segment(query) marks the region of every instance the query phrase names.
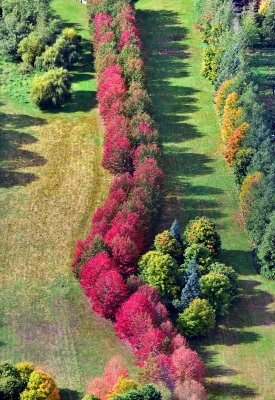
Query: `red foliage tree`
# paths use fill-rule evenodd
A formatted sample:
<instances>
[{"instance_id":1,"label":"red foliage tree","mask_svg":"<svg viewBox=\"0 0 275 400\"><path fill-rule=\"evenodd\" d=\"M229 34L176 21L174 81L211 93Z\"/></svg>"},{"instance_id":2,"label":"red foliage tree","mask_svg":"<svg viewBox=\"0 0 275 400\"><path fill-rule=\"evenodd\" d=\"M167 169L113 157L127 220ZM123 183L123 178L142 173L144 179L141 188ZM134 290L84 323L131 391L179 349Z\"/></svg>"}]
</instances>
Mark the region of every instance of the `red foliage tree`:
<instances>
[{"instance_id":1,"label":"red foliage tree","mask_svg":"<svg viewBox=\"0 0 275 400\"><path fill-rule=\"evenodd\" d=\"M120 306L127 297L127 287L118 271L116 270L111 270L100 274L96 281L96 285L93 285L89 292L89 297L92 302L92 307L95 312L102 316L106 318L114 319L115 314Z\"/></svg>"},{"instance_id":2,"label":"red foliage tree","mask_svg":"<svg viewBox=\"0 0 275 400\"><path fill-rule=\"evenodd\" d=\"M155 328L159 327L162 322L167 319L167 311L164 305L159 301L159 295L155 289L146 285L139 288L121 307L117 312L115 328L116 333L121 339L129 341L133 348L133 349L138 350L140 337Z\"/></svg>"},{"instance_id":3,"label":"red foliage tree","mask_svg":"<svg viewBox=\"0 0 275 400\"><path fill-rule=\"evenodd\" d=\"M115 263L107 254L103 252L98 252L94 257L90 258L85 262L80 271L80 283L86 295L90 298L90 293L92 288L97 284L98 277L102 274L106 274L108 271L116 269Z\"/></svg>"},{"instance_id":4,"label":"red foliage tree","mask_svg":"<svg viewBox=\"0 0 275 400\"><path fill-rule=\"evenodd\" d=\"M195 380L202 383L204 381L205 371L204 366L196 352L187 347L183 346L175 350L172 355L172 362L175 369L175 374L178 382L182 382L186 379L190 379Z\"/></svg>"}]
</instances>

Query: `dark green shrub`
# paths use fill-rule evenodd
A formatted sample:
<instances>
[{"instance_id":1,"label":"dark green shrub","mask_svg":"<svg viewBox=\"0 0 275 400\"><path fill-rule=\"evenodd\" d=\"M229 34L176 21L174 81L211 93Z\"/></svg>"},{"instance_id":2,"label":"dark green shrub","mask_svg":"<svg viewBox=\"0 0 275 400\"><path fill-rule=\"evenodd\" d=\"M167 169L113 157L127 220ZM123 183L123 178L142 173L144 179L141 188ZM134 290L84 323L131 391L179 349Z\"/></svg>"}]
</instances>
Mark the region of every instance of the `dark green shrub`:
<instances>
[{"instance_id":1,"label":"dark green shrub","mask_svg":"<svg viewBox=\"0 0 275 400\"><path fill-rule=\"evenodd\" d=\"M71 77L68 71L62 68L54 69L47 72L41 77L36 77L34 81L31 93L31 99L36 105L42 109L44 109L60 105L70 98Z\"/></svg>"},{"instance_id":2,"label":"dark green shrub","mask_svg":"<svg viewBox=\"0 0 275 400\"><path fill-rule=\"evenodd\" d=\"M19 400L19 394L25 389L25 384L20 377L20 375L16 368L9 363L5 362L0 365L0 396L1 400Z\"/></svg>"},{"instance_id":3,"label":"dark green shrub","mask_svg":"<svg viewBox=\"0 0 275 400\"><path fill-rule=\"evenodd\" d=\"M261 243L258 250L258 256L259 262L261 266L261 274L270 279L275 279L275 212L273 212L270 222L267 226L266 230Z\"/></svg>"},{"instance_id":4,"label":"dark green shrub","mask_svg":"<svg viewBox=\"0 0 275 400\"><path fill-rule=\"evenodd\" d=\"M215 312L213 308L207 300L203 299L195 298L184 311L178 315L177 324L179 331L184 335L193 336L204 335L214 328L215 324Z\"/></svg>"}]
</instances>

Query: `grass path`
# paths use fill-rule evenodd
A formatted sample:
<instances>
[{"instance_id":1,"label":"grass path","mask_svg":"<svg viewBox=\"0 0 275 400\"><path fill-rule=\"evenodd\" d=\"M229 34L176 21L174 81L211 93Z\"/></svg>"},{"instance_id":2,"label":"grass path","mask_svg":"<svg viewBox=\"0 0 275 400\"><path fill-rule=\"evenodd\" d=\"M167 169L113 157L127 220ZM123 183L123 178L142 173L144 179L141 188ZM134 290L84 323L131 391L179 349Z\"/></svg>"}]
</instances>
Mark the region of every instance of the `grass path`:
<instances>
[{"instance_id":1,"label":"grass path","mask_svg":"<svg viewBox=\"0 0 275 400\"><path fill-rule=\"evenodd\" d=\"M242 295L235 305L230 317L208 337L199 341L193 341L192 345L200 352L208 368L209 376L208 387L211 399L242 399L273 400L275 395L274 364L274 308L273 295L275 291L274 285L254 273L247 234L243 227L238 202L238 196L233 175L226 165L223 155L223 146L218 133L218 124L213 107L213 89L209 83L201 77L202 44L198 32L193 29L194 19L191 0L139 0L136 4L138 10L139 26L142 32L148 71L148 89L152 96L156 118L163 143L165 156L164 167L167 177L167 194L159 229L168 228L175 217L184 225L190 219L198 215L206 215L214 219L221 234L223 246L222 259L235 267L240 274Z\"/></svg>"},{"instance_id":2,"label":"grass path","mask_svg":"<svg viewBox=\"0 0 275 400\"><path fill-rule=\"evenodd\" d=\"M67 25L76 27L83 36L83 52L79 65L74 69L73 101L56 113L42 112L34 108L28 101L28 90L32 80L18 75L15 66L5 64L6 72L10 71L9 77L1 88L0 179L0 360L8 359L14 362L29 360L43 366L54 375L65 399L76 399L85 388L90 378L101 374L104 364L113 354L122 354L131 365L133 360L129 352L116 338L111 324L91 313L88 304L71 272L70 266L76 241L84 236L89 229L90 217L98 205L102 203L107 193L111 178L101 167L103 132L95 104L95 78L92 67L85 6L73 0L53 0L54 9L65 19Z\"/></svg>"}]
</instances>

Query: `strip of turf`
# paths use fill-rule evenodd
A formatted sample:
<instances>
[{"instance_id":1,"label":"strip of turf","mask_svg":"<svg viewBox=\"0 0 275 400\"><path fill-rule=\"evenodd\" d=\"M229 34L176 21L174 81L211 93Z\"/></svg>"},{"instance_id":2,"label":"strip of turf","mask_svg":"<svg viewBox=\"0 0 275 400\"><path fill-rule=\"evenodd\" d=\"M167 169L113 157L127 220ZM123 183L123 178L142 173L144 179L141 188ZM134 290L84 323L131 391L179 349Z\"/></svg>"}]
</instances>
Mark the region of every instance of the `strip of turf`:
<instances>
[{"instance_id":1,"label":"strip of turf","mask_svg":"<svg viewBox=\"0 0 275 400\"><path fill-rule=\"evenodd\" d=\"M194 29L193 0L140 0L136 4L145 51L148 71L148 89L151 94L165 154L164 167L167 177L167 192L159 230L169 227L174 218L178 218L183 226L190 219L198 215L206 215L214 219L221 234L223 247L222 260L234 266L240 274L241 282L241 297L234 306L229 317L207 338L191 342L200 353L208 368L209 376L208 387L211 399L259 399L272 400L275 389L272 368L274 358L274 330L272 326L274 305L272 296L275 292L274 284L256 275L252 262L248 237L243 225L238 203L238 194L232 173L227 166L223 155L224 147L219 135L219 128L213 107L213 88L201 75L202 44L199 33Z\"/></svg>"}]
</instances>

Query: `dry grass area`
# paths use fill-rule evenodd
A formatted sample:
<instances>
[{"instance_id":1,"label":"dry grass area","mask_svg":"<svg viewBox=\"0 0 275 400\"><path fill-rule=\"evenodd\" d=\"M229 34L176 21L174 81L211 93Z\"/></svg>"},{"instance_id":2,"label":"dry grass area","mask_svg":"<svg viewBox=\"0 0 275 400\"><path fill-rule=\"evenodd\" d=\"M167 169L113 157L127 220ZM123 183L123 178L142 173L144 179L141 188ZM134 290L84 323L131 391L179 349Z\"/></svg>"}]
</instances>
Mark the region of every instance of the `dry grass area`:
<instances>
[{"instance_id":1,"label":"dry grass area","mask_svg":"<svg viewBox=\"0 0 275 400\"><path fill-rule=\"evenodd\" d=\"M0 291L1 316L0 329L0 359L9 359L13 361L30 360L43 365L54 374L61 388L67 388L63 392L64 398L77 398L77 393L84 390L90 377L100 373L106 360L113 354L122 353L131 360L130 354L115 337L112 326L91 313L88 304L71 272L70 266L76 240L84 236L89 231L90 217L97 206L102 203L107 193L111 178L101 167L103 132L96 108L90 113L74 115L45 115L37 117L13 113L6 106L2 112L0 196L1 208L0 266L1 270Z\"/></svg>"},{"instance_id":2,"label":"dry grass area","mask_svg":"<svg viewBox=\"0 0 275 400\"><path fill-rule=\"evenodd\" d=\"M27 359L43 365L56 375L59 384L71 390L83 390L90 377L100 373L105 362L111 354L127 352L115 338L112 327L106 322L91 314L87 303L71 273L70 267L75 241L85 235L89 228L90 218L95 209L105 198L111 178L100 166L103 136L102 130L96 109L89 114L84 114L72 117L67 115L37 117L15 114L5 108L2 115L3 122L1 136L2 154L0 190L1 206L1 236L0 240L1 292L0 358L16 361Z\"/></svg>"}]
</instances>

